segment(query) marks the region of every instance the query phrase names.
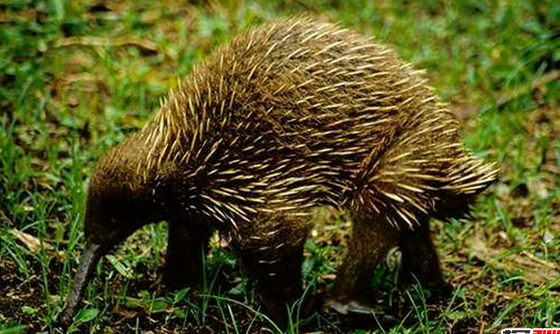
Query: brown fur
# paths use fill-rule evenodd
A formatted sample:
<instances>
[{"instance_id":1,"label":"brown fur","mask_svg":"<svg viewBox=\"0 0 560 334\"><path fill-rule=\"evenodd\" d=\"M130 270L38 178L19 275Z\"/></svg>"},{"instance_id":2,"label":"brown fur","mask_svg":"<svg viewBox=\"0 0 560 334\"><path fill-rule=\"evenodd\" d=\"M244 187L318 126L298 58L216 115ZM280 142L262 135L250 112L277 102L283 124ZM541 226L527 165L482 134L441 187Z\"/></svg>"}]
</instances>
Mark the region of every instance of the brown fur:
<instances>
[{"instance_id":1,"label":"brown fur","mask_svg":"<svg viewBox=\"0 0 560 334\"><path fill-rule=\"evenodd\" d=\"M354 33L310 18L294 18L274 22L249 30L216 52L194 70L166 100L145 128L102 157L94 171L88 196L85 230L87 240L109 249L144 224L160 220L170 221L169 242L164 281L171 286L199 283L201 270L200 251L206 248L211 230L218 230L230 236L248 275L258 280L267 311L277 320L285 323L286 305L293 302L301 293L300 270L303 242L307 236L309 208L319 205L333 205L352 212L354 229L347 259L340 270L336 283L335 299L343 303L358 299L364 292L371 273L385 258L387 251L397 245L402 251L406 275L415 274L424 284L443 284L435 250L428 231L428 218L435 216L444 219L465 214L477 194L493 181L496 171L469 154L460 143L456 120L420 75L388 49Z\"/></svg>"}]
</instances>

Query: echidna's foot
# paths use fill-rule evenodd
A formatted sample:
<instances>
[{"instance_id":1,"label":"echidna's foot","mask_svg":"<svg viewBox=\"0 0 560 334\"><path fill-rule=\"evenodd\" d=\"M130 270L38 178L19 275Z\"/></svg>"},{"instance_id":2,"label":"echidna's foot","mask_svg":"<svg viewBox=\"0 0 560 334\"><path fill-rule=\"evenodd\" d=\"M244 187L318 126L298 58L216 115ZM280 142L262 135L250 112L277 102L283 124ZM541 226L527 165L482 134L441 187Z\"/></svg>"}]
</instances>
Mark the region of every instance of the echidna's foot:
<instances>
[{"instance_id":1,"label":"echidna's foot","mask_svg":"<svg viewBox=\"0 0 560 334\"><path fill-rule=\"evenodd\" d=\"M443 301L448 299L452 294L454 289L453 285L444 281L442 281L435 284L431 284L427 286L424 286L424 288L427 293L427 303L436 303L439 301Z\"/></svg>"},{"instance_id":2,"label":"echidna's foot","mask_svg":"<svg viewBox=\"0 0 560 334\"><path fill-rule=\"evenodd\" d=\"M324 295L323 295L319 293L315 294L311 294L303 297L305 299L301 300L300 317L305 318L310 316L316 311L320 308L321 305L323 305L324 299Z\"/></svg>"},{"instance_id":3,"label":"echidna's foot","mask_svg":"<svg viewBox=\"0 0 560 334\"><path fill-rule=\"evenodd\" d=\"M165 295L171 293L173 293L186 288L190 288L188 283L180 280L174 280L174 278L163 274L161 278L154 283L154 287L159 295Z\"/></svg>"},{"instance_id":4,"label":"echidna's foot","mask_svg":"<svg viewBox=\"0 0 560 334\"><path fill-rule=\"evenodd\" d=\"M157 282L155 287L160 294L165 294L172 293L185 288L190 287L196 290L200 284L200 279L198 275L194 275L194 273L190 273L186 270L182 270L178 265L171 263L166 263L164 268L160 269L159 278Z\"/></svg>"},{"instance_id":5,"label":"echidna's foot","mask_svg":"<svg viewBox=\"0 0 560 334\"><path fill-rule=\"evenodd\" d=\"M191 287L196 290L200 287L200 283L198 279L194 279L191 277L186 275L182 275L167 271L164 271L160 280L158 283L158 287L161 292L165 293L169 293L177 291L187 287Z\"/></svg>"},{"instance_id":6,"label":"echidna's foot","mask_svg":"<svg viewBox=\"0 0 560 334\"><path fill-rule=\"evenodd\" d=\"M339 301L335 299L331 299L324 304L329 309L333 310L340 314L344 315L353 314L368 314L377 313L379 310L364 303L356 300L350 300L345 302Z\"/></svg>"},{"instance_id":7,"label":"echidna's foot","mask_svg":"<svg viewBox=\"0 0 560 334\"><path fill-rule=\"evenodd\" d=\"M288 328L290 314L289 313L290 309L301 294L301 287L297 284L289 286L287 285L282 286L281 282L274 282L277 284L261 284L261 301L264 308L264 313L279 327L284 329ZM273 290L273 286L277 288ZM267 282L264 280L260 280L262 281Z\"/></svg>"}]
</instances>

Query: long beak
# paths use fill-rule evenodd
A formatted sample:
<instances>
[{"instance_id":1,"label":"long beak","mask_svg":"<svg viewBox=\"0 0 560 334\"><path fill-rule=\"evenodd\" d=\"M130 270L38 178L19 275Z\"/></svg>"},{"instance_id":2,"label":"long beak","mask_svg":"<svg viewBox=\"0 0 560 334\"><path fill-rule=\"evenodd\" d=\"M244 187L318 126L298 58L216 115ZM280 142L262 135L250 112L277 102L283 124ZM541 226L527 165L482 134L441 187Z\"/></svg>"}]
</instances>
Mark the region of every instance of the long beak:
<instances>
[{"instance_id":1,"label":"long beak","mask_svg":"<svg viewBox=\"0 0 560 334\"><path fill-rule=\"evenodd\" d=\"M65 307L62 315L61 322L66 328L71 324L78 307L78 305L83 296L93 272L94 269L97 263L104 252L104 248L100 245L88 242L80 258L79 267L74 279L74 284L72 290L66 300Z\"/></svg>"}]
</instances>

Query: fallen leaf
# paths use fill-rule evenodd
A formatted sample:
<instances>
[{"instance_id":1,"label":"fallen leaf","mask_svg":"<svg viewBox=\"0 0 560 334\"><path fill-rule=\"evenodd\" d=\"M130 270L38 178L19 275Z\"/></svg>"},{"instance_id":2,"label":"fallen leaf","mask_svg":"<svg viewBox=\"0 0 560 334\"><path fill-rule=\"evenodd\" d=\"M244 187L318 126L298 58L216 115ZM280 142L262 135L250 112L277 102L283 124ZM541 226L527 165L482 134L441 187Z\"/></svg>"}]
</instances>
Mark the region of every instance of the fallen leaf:
<instances>
[{"instance_id":1,"label":"fallen leaf","mask_svg":"<svg viewBox=\"0 0 560 334\"><path fill-rule=\"evenodd\" d=\"M32 253L38 253L42 249L49 250L53 250L53 247L49 243L42 241L36 237L27 233L18 230L13 227L10 231L12 235L25 245Z\"/></svg>"},{"instance_id":2,"label":"fallen leaf","mask_svg":"<svg viewBox=\"0 0 560 334\"><path fill-rule=\"evenodd\" d=\"M27 247L32 253L36 254L41 250L45 250L53 254L56 258L62 262L64 261L64 257L62 251L55 251L53 246L47 242L36 237L32 235L18 230L14 228L10 229L10 231L13 236Z\"/></svg>"}]
</instances>

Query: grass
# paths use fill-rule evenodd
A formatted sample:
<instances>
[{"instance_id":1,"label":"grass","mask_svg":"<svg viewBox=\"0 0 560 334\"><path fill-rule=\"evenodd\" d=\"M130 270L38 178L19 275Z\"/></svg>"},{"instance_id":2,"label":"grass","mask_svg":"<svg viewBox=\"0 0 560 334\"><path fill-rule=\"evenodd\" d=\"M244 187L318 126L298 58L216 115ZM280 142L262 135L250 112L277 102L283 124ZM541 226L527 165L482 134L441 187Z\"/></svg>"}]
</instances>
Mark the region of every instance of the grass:
<instances>
[{"instance_id":1,"label":"grass","mask_svg":"<svg viewBox=\"0 0 560 334\"><path fill-rule=\"evenodd\" d=\"M296 306L292 320L298 320L299 330L294 325L290 332L316 331L346 333L495 333L505 327L560 327L560 9L558 0L505 1L341 1L195 1L179 5L172 1L119 1L7 0L0 7L0 143L0 333L55 332L54 325L62 307L83 242L82 225L85 190L92 166L102 153L141 127L169 88L218 45L246 27L276 17L303 12L313 12L393 46L403 58L428 71L426 76L463 123L464 143L478 155L500 163L500 180L480 198L471 221L432 224L445 274L454 287L452 297L440 303L429 303L429 293L415 286L399 292L389 286L381 307L393 314L365 316L363 327L344 318L320 312L299 320ZM253 333L272 326L258 311L257 297L229 250L215 247L206 261L206 288L198 298L185 289L169 296L158 293L158 271L164 259L166 225L160 222L138 232L98 266L73 332L187 332ZM322 210L315 218L314 237L307 242L303 273L309 293L328 290L340 261L348 225L343 218ZM382 274L371 279L386 286Z\"/></svg>"}]
</instances>

